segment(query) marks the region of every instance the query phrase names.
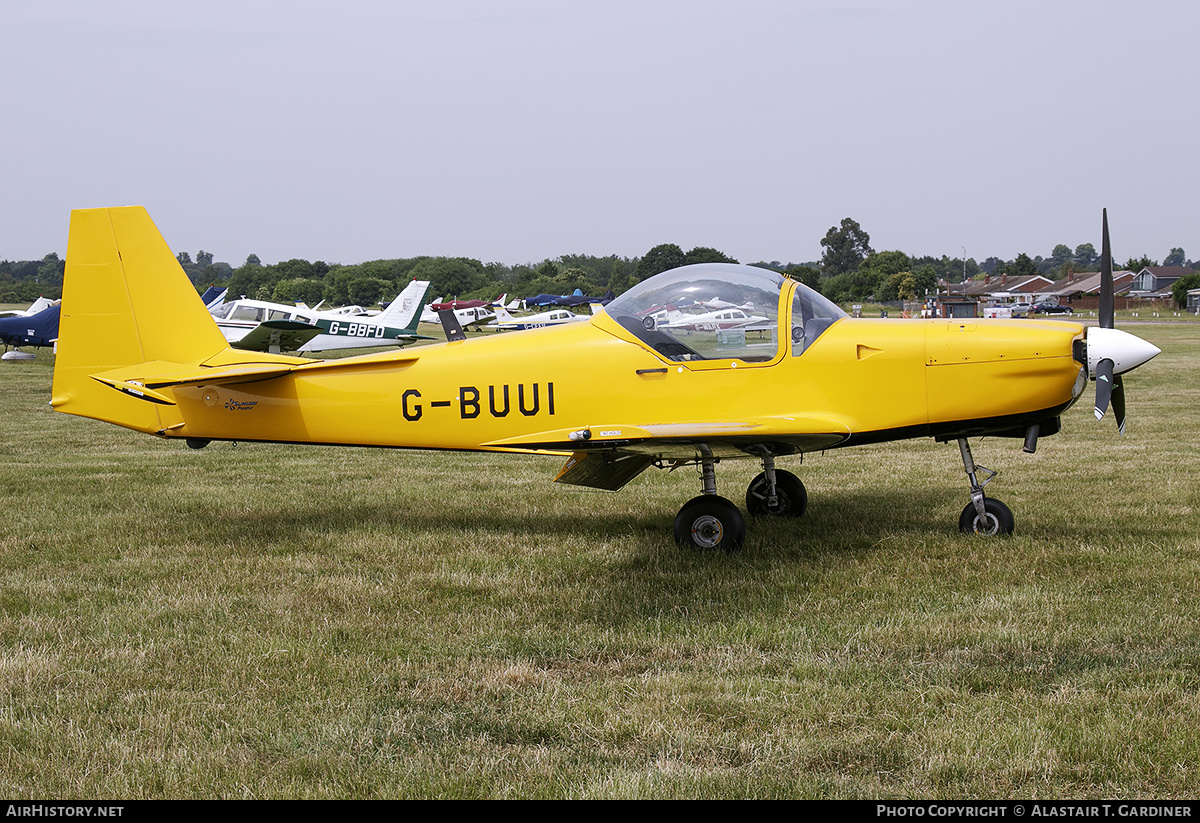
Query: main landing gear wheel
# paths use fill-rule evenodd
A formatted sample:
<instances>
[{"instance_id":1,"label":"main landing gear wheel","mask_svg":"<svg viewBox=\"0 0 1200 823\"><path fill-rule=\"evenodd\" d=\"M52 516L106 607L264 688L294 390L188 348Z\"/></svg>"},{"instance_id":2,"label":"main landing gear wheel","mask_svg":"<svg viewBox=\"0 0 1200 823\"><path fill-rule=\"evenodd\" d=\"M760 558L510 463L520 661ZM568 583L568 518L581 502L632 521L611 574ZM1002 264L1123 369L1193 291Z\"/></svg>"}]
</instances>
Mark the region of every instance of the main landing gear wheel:
<instances>
[{"instance_id":1,"label":"main landing gear wheel","mask_svg":"<svg viewBox=\"0 0 1200 823\"><path fill-rule=\"evenodd\" d=\"M720 550L731 553L740 549L745 538L746 530L745 522L737 506L727 499L711 494L705 494L693 499L683 506L676 518L674 526L674 537L679 546L699 551Z\"/></svg>"},{"instance_id":2,"label":"main landing gear wheel","mask_svg":"<svg viewBox=\"0 0 1200 823\"><path fill-rule=\"evenodd\" d=\"M803 515L807 506L807 495L805 487L798 477L790 472L776 469L774 473L775 477L775 494L773 500L770 493L770 480L766 470L756 476L749 486L746 493L746 507L751 515L763 515L797 517Z\"/></svg>"},{"instance_id":3,"label":"main landing gear wheel","mask_svg":"<svg viewBox=\"0 0 1200 823\"><path fill-rule=\"evenodd\" d=\"M959 521L960 532L967 534L974 534L986 536L1000 536L1012 534L1015 526L1014 518L1010 509L1002 502L993 498L984 498L983 503L985 511L981 517L974 502L968 504L962 512Z\"/></svg>"}]
</instances>

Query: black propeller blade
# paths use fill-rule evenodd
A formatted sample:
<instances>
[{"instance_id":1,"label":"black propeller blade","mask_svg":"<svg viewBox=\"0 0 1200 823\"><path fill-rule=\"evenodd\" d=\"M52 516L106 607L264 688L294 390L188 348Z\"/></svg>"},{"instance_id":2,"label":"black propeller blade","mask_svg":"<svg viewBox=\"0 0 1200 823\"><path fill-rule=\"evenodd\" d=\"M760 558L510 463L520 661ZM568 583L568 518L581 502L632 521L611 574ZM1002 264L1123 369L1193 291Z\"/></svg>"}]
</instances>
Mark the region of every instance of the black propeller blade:
<instances>
[{"instance_id":1,"label":"black propeller blade","mask_svg":"<svg viewBox=\"0 0 1200 823\"><path fill-rule=\"evenodd\" d=\"M1097 420L1101 420L1112 403L1120 434L1124 434L1125 426L1125 407L1123 386L1120 375L1113 377L1114 364L1111 359L1103 359L1097 364L1095 414ZM1109 329L1115 328L1115 293L1113 275L1111 247L1106 208L1102 211L1102 261L1099 303L1099 327Z\"/></svg>"},{"instance_id":2,"label":"black propeller blade","mask_svg":"<svg viewBox=\"0 0 1200 823\"><path fill-rule=\"evenodd\" d=\"M1106 207L1103 211L1102 251L1102 266L1099 299L1099 327L1110 329L1115 327L1115 301L1111 252Z\"/></svg>"},{"instance_id":3,"label":"black propeller blade","mask_svg":"<svg viewBox=\"0 0 1200 823\"><path fill-rule=\"evenodd\" d=\"M1122 375L1116 375L1113 383L1111 401L1112 407L1120 435L1124 435L1126 422L1125 403Z\"/></svg>"},{"instance_id":4,"label":"black propeller blade","mask_svg":"<svg viewBox=\"0 0 1200 823\"><path fill-rule=\"evenodd\" d=\"M1114 374L1115 364L1111 358L1103 358L1096 363L1095 372L1096 388L1095 415L1098 420L1102 419L1111 404L1120 434L1125 434L1126 419L1125 396L1121 374ZM1115 329L1115 296L1111 249L1106 208L1104 209L1102 232L1102 262L1099 301L1099 327L1105 329ZM1159 352L1155 350L1145 360Z\"/></svg>"},{"instance_id":5,"label":"black propeller blade","mask_svg":"<svg viewBox=\"0 0 1200 823\"><path fill-rule=\"evenodd\" d=\"M1095 415L1097 420L1101 420L1107 412L1113 392L1114 382L1114 362L1110 359L1102 359L1097 363L1095 381L1096 379Z\"/></svg>"}]
</instances>

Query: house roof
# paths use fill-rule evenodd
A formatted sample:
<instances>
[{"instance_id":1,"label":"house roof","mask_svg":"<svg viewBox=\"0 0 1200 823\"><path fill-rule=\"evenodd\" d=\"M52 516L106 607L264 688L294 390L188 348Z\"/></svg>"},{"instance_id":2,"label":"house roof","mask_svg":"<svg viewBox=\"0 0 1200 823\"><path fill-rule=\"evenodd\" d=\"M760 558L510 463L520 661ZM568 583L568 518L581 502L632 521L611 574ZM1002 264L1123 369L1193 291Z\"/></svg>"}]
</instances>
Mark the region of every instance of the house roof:
<instances>
[{"instance_id":1,"label":"house roof","mask_svg":"<svg viewBox=\"0 0 1200 823\"><path fill-rule=\"evenodd\" d=\"M1040 293L1046 296L1070 296L1088 294L1099 294L1100 288L1101 272L1081 273L1070 275L1067 279L1054 282ZM1114 294L1122 294L1128 291L1133 282L1135 276L1133 272L1128 270L1113 271Z\"/></svg>"},{"instance_id":2,"label":"house roof","mask_svg":"<svg viewBox=\"0 0 1200 823\"><path fill-rule=\"evenodd\" d=\"M947 287L950 292L973 296L1005 295L1014 293L1027 294L1034 293L1043 287L1054 282L1043 276L1039 275L1018 278L1006 276L990 276L982 280L973 280L966 283L950 284Z\"/></svg>"},{"instance_id":3,"label":"house roof","mask_svg":"<svg viewBox=\"0 0 1200 823\"><path fill-rule=\"evenodd\" d=\"M1152 290L1144 290L1138 293L1145 294L1162 294L1169 293L1172 285L1178 280L1184 276L1195 273L1195 270L1184 267L1176 267L1157 266L1142 268L1138 273L1139 278L1143 275L1148 274L1152 276L1154 285Z\"/></svg>"}]
</instances>

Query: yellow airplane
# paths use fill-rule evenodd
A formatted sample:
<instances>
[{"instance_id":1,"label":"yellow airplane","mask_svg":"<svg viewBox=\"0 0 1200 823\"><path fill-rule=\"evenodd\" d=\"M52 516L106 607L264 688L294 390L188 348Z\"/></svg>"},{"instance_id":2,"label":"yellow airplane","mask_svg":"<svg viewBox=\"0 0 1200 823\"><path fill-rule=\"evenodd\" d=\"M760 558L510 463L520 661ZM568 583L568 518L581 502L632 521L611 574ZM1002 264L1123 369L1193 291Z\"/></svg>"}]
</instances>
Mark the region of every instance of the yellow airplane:
<instances>
[{"instance_id":1,"label":"yellow airplane","mask_svg":"<svg viewBox=\"0 0 1200 823\"><path fill-rule=\"evenodd\" d=\"M1111 286L1099 328L1048 320L854 320L818 293L775 272L740 265L702 264L669 271L641 282L584 322L331 361L231 349L143 207L126 207L72 212L51 406L58 410L201 447L216 440L551 454L566 459L556 481L616 491L648 467L700 466L704 492L683 506L675 520L674 539L685 548L736 550L747 530L738 505L716 494L715 467L722 460L753 457L764 466L744 496L750 514L798 516L806 509L807 493L797 476L774 466L779 456L916 437L958 442L971 493L958 524L964 533L1007 534L1015 527L1011 511L982 490L996 473L974 464L967 438L988 435L1023 438L1026 451L1034 450L1039 436L1058 432L1060 415L1080 397L1089 378L1098 379L1097 418L1112 404L1122 430L1125 417L1120 375L1155 356L1159 349L1113 327ZM663 307L715 296L770 319L769 329L679 330L655 319ZM1112 278L1104 216L1105 259Z\"/></svg>"}]
</instances>

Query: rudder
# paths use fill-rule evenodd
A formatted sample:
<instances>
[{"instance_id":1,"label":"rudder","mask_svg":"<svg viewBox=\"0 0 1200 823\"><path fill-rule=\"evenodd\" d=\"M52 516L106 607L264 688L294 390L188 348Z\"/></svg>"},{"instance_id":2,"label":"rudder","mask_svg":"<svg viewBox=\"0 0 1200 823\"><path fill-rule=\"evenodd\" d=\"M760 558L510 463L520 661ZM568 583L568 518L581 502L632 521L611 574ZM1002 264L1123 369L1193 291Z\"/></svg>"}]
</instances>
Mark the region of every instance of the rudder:
<instances>
[{"instance_id":1,"label":"rudder","mask_svg":"<svg viewBox=\"0 0 1200 823\"><path fill-rule=\"evenodd\" d=\"M69 232L51 406L60 411L105 420L145 432L160 429L159 413L152 404L130 399L90 378L95 373L151 361L198 365L229 346L144 207L73 210Z\"/></svg>"}]
</instances>

